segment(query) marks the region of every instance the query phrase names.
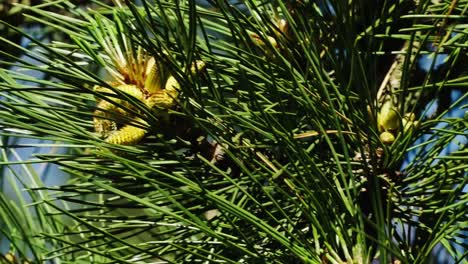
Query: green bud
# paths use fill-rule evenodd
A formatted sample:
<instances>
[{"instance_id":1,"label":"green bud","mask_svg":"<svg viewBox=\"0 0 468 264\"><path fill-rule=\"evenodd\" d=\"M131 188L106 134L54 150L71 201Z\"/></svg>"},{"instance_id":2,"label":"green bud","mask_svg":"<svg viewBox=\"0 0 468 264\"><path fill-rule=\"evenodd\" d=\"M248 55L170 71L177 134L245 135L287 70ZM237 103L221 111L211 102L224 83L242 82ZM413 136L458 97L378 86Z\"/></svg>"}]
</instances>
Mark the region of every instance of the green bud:
<instances>
[{"instance_id":1,"label":"green bud","mask_svg":"<svg viewBox=\"0 0 468 264\"><path fill-rule=\"evenodd\" d=\"M409 121L414 121L416 118L415 114L411 112L408 113L407 112L404 116L404 120L405 119Z\"/></svg>"},{"instance_id":2,"label":"green bud","mask_svg":"<svg viewBox=\"0 0 468 264\"><path fill-rule=\"evenodd\" d=\"M405 119L402 119L403 132L406 134L407 133L411 131L414 126L413 122L408 120L404 118Z\"/></svg>"},{"instance_id":3,"label":"green bud","mask_svg":"<svg viewBox=\"0 0 468 264\"><path fill-rule=\"evenodd\" d=\"M404 119L402 119L403 132L405 133L405 134L412 131L413 129L417 129L419 126L419 121L414 121L415 118L413 117L406 118L406 115Z\"/></svg>"},{"instance_id":4,"label":"green bud","mask_svg":"<svg viewBox=\"0 0 468 264\"><path fill-rule=\"evenodd\" d=\"M394 131L398 130L400 123L400 118L398 113L394 108L391 102L387 101L382 107L379 113L378 114L377 120L378 124L379 132L390 131Z\"/></svg>"},{"instance_id":5,"label":"green bud","mask_svg":"<svg viewBox=\"0 0 468 264\"><path fill-rule=\"evenodd\" d=\"M384 144L388 145L392 144L395 140L395 136L392 133L388 132L384 131L386 132L381 133L380 135L380 139Z\"/></svg>"}]
</instances>

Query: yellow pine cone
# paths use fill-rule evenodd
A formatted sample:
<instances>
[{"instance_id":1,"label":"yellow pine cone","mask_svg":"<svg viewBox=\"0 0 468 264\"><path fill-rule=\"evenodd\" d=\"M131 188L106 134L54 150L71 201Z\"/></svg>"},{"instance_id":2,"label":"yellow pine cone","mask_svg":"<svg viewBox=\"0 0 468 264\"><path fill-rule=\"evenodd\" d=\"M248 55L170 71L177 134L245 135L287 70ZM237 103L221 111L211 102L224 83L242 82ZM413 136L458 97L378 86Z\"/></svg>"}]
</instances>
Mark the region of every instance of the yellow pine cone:
<instances>
[{"instance_id":1,"label":"yellow pine cone","mask_svg":"<svg viewBox=\"0 0 468 264\"><path fill-rule=\"evenodd\" d=\"M143 93L136 85L128 84L124 84L116 87L116 89L134 97L139 100L141 100L144 98L144 94Z\"/></svg>"},{"instance_id":2,"label":"yellow pine cone","mask_svg":"<svg viewBox=\"0 0 468 264\"><path fill-rule=\"evenodd\" d=\"M175 77L171 75L166 81L165 86L163 90L159 90L152 94L146 100L146 105L150 108L156 107L160 108L164 108L166 109L174 107L176 104L176 98L178 97L180 89L180 84ZM190 69L190 74L195 74L199 71L202 71L206 66L203 61L197 60L192 65Z\"/></svg>"},{"instance_id":3,"label":"yellow pine cone","mask_svg":"<svg viewBox=\"0 0 468 264\"><path fill-rule=\"evenodd\" d=\"M94 86L93 87L93 91L99 93L111 93L111 90L109 88L96 85ZM95 96L96 101L97 100L101 100L101 98Z\"/></svg>"},{"instance_id":4,"label":"yellow pine cone","mask_svg":"<svg viewBox=\"0 0 468 264\"><path fill-rule=\"evenodd\" d=\"M115 121L111 120L111 113L119 114L124 115L128 114L117 105L127 104L126 101L120 98L110 98L111 102L104 100L100 100L94 113L93 122L95 130L100 136L105 136L110 132L115 130L117 126ZM143 100L144 96L141 90L135 85L131 85L123 84L114 88L134 97L139 100ZM115 92L111 89L99 86L95 86L93 89L98 92L102 92L115 94Z\"/></svg>"},{"instance_id":5,"label":"yellow pine cone","mask_svg":"<svg viewBox=\"0 0 468 264\"><path fill-rule=\"evenodd\" d=\"M144 86L146 91L151 94L159 91L162 90L163 86L163 74L158 64L155 60L153 56L148 62L147 65L147 69L146 69Z\"/></svg>"},{"instance_id":6,"label":"yellow pine cone","mask_svg":"<svg viewBox=\"0 0 468 264\"><path fill-rule=\"evenodd\" d=\"M147 130L143 128L132 126L134 125L126 125L121 128L120 129L115 131L108 136L105 140L107 142L112 144L127 145L134 145L141 141L145 135ZM147 123L141 119L138 119L138 121L143 123L147 126Z\"/></svg>"},{"instance_id":7,"label":"yellow pine cone","mask_svg":"<svg viewBox=\"0 0 468 264\"><path fill-rule=\"evenodd\" d=\"M176 103L175 96L176 98L178 92L168 93L164 91L160 91L160 92L152 94L146 101L146 105L151 109L156 108L160 108L167 109L171 108L176 105Z\"/></svg>"},{"instance_id":8,"label":"yellow pine cone","mask_svg":"<svg viewBox=\"0 0 468 264\"><path fill-rule=\"evenodd\" d=\"M114 89L118 90L134 97L140 100L143 98L143 94L141 90L135 85L131 84L122 84L114 86ZM117 94L111 89L106 87L98 86L97 85L93 87L94 92L113 94ZM121 102L121 99L115 97L111 99L117 104ZM110 83L109 83L109 85L114 85Z\"/></svg>"},{"instance_id":9,"label":"yellow pine cone","mask_svg":"<svg viewBox=\"0 0 468 264\"><path fill-rule=\"evenodd\" d=\"M144 80L144 87L139 87L133 84L124 84L118 85L114 88L144 103L153 110L173 108L176 104L176 99L179 94L180 84L174 76L170 76L165 82L163 90L160 69L153 57L146 62L144 78L138 80ZM116 98L112 97L108 100L102 100L98 101L98 108L95 112L93 121L96 132L102 136L106 137L105 141L112 144L128 145L132 145L136 144L142 140L146 133L146 129L138 127L128 124L118 129L115 121L111 120L112 114L120 114L127 117L134 117L119 105L132 109L131 104L124 98ZM190 72L193 75L205 68L205 63L202 61L196 61L191 65ZM116 94L114 90L105 87L95 86L94 89L97 92ZM150 126L143 120L137 117L136 121L141 123L145 126ZM164 118L164 110L157 113Z\"/></svg>"}]
</instances>

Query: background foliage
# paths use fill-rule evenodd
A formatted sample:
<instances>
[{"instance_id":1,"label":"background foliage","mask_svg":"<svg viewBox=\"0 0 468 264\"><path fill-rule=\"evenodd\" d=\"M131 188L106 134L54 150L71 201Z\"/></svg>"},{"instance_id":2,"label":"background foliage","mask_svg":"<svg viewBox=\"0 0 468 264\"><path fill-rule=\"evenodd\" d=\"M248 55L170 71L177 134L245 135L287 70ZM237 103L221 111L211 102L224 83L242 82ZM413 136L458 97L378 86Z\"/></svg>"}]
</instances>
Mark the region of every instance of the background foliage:
<instances>
[{"instance_id":1,"label":"background foliage","mask_svg":"<svg viewBox=\"0 0 468 264\"><path fill-rule=\"evenodd\" d=\"M433 250L439 244L455 263L466 261L466 116L452 115L454 109L465 109L466 105L468 28L466 23L467 1L247 1L241 6L222 1L210 1L208 6L197 5L194 1L167 1L115 2L112 6L97 0L87 7L71 1L45 1L40 5L17 5L27 11L26 18L54 33L50 42L36 39L23 28L2 21L2 27L22 36L29 43L26 48L4 35L0 40L8 49L1 50L0 93L1 163L5 188L14 190L19 201L14 202L4 195L0 196L1 231L10 243L9 253L4 255L4 261L12 262L12 256L37 262L49 260L66 263L218 263L369 263L375 259L383 263L427 263L434 261ZM109 82L116 67L110 50L124 49L123 56L140 48L152 55L182 85L177 108L155 112L138 100L118 90ZM131 123L148 131L144 139L136 145L110 145L94 131L93 119L97 99L116 103L118 98L125 113L113 113L112 118L122 124ZM399 124L405 114L414 113L420 125L406 131L401 124L393 133L396 139L385 145L380 138L378 114L386 101L391 101L397 110ZM45 186L34 168L35 163L58 165L71 179L61 186ZM18 148L50 147L61 151L37 153L32 159L23 159L17 154ZM194 75L188 73L188 67L195 60L205 61L206 69ZM39 139L47 143L19 143L18 139ZM450 93L461 90L461 97L452 100ZM112 92L93 89L95 85L106 87ZM22 192L29 193L25 201Z\"/></svg>"}]
</instances>

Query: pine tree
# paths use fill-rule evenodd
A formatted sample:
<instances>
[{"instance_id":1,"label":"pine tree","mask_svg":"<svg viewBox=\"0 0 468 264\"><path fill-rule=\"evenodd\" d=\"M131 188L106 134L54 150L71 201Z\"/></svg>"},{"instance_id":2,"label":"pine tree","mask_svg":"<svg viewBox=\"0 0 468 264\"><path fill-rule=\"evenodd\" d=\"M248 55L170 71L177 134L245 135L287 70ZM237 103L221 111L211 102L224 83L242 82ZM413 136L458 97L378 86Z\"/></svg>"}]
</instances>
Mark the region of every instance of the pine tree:
<instances>
[{"instance_id":1,"label":"pine tree","mask_svg":"<svg viewBox=\"0 0 468 264\"><path fill-rule=\"evenodd\" d=\"M237 6L226 1L210 1L207 7L192 1L124 1L83 3L65 0L33 5L16 5L27 12L24 17L50 34L50 41L32 36L27 28L2 21L2 27L22 36L29 44L25 46L1 35L0 40L7 48L0 52L0 109L1 163L5 189L14 190L19 201L13 201L5 194L0 194L1 231L10 245L2 260L7 263L33 262L76 263L315 263L426 263L437 261L433 249L441 246L455 263L466 261L466 149L466 117L453 112L466 107L468 25L466 21L468 1L356 1L264 1L246 0ZM40 179L46 174L32 165L37 163L57 166L71 178L61 186L48 186ZM17 149L39 147L41 151L30 159L21 158ZM451 100L451 92L463 91L459 98ZM48 153L44 146L57 150Z\"/></svg>"}]
</instances>

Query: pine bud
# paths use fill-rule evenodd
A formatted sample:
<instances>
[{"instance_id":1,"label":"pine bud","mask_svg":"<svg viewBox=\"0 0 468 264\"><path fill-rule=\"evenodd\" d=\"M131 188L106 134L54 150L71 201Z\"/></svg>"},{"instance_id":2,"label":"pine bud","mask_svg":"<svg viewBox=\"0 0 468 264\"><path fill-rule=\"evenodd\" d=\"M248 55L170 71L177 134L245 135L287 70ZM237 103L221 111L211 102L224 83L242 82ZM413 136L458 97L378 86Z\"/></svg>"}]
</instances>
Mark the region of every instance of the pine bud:
<instances>
[{"instance_id":1,"label":"pine bud","mask_svg":"<svg viewBox=\"0 0 468 264\"><path fill-rule=\"evenodd\" d=\"M386 131L380 134L380 139L384 144L388 145L392 144L395 140L395 136L391 133Z\"/></svg>"},{"instance_id":2,"label":"pine bud","mask_svg":"<svg viewBox=\"0 0 468 264\"><path fill-rule=\"evenodd\" d=\"M400 123L400 118L398 113L393 107L392 103L388 100L382 107L379 113L378 112L378 117L377 119L379 132L390 131L394 131L398 130Z\"/></svg>"},{"instance_id":3,"label":"pine bud","mask_svg":"<svg viewBox=\"0 0 468 264\"><path fill-rule=\"evenodd\" d=\"M405 119L401 122L403 123L404 133L407 133L413 131L415 129L419 128L419 121L406 121Z\"/></svg>"},{"instance_id":4,"label":"pine bud","mask_svg":"<svg viewBox=\"0 0 468 264\"><path fill-rule=\"evenodd\" d=\"M405 114L404 119L408 120L409 121L414 121L416 118L415 114L411 112Z\"/></svg>"},{"instance_id":5,"label":"pine bud","mask_svg":"<svg viewBox=\"0 0 468 264\"><path fill-rule=\"evenodd\" d=\"M416 118L414 113L407 113L402 120L403 131L405 134L412 131L413 129L417 129L419 126L419 121L415 121Z\"/></svg>"}]
</instances>

